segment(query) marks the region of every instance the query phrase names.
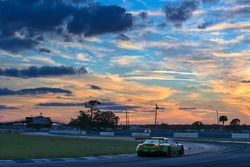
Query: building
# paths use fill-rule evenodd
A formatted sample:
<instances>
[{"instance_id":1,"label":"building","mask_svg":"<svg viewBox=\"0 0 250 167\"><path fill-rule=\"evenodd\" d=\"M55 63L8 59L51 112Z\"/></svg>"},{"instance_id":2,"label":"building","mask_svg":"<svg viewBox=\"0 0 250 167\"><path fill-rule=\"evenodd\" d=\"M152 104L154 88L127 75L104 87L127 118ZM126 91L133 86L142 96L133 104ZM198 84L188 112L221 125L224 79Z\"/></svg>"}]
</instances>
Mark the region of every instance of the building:
<instances>
[{"instance_id":1,"label":"building","mask_svg":"<svg viewBox=\"0 0 250 167\"><path fill-rule=\"evenodd\" d=\"M36 128L38 130L41 128L50 128L52 124L51 118L49 117L43 117L42 113L40 113L40 116L32 117L26 117L25 122L26 122L26 126L29 128Z\"/></svg>"}]
</instances>

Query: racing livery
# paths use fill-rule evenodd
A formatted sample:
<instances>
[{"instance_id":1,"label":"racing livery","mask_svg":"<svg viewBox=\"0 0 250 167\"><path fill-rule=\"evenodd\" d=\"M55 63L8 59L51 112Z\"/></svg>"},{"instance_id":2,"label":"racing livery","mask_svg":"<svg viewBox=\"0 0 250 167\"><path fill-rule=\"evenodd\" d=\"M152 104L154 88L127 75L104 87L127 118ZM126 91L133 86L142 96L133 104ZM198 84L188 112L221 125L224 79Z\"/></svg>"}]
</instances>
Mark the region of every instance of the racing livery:
<instances>
[{"instance_id":1,"label":"racing livery","mask_svg":"<svg viewBox=\"0 0 250 167\"><path fill-rule=\"evenodd\" d=\"M183 145L173 141L173 140L169 138L159 137L153 137L147 139L142 143L137 145L136 151L138 156L141 157L150 154L150 155L154 154L166 156L179 155L183 155L184 153L184 147Z\"/></svg>"}]
</instances>

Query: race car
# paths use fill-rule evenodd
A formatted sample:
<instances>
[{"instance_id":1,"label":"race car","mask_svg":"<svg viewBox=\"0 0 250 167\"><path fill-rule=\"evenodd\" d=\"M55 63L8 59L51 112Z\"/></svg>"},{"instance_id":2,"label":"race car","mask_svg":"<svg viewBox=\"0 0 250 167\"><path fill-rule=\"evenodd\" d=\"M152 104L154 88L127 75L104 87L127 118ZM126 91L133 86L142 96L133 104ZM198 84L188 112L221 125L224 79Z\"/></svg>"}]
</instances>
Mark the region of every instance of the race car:
<instances>
[{"instance_id":1,"label":"race car","mask_svg":"<svg viewBox=\"0 0 250 167\"><path fill-rule=\"evenodd\" d=\"M184 146L181 144L177 142L175 142L171 139L170 138L158 137L151 137L153 138L144 139L146 140L142 143L137 145L136 150L138 156L141 157L145 156L146 155L159 155L168 156L179 155L183 155L184 153Z\"/></svg>"}]
</instances>

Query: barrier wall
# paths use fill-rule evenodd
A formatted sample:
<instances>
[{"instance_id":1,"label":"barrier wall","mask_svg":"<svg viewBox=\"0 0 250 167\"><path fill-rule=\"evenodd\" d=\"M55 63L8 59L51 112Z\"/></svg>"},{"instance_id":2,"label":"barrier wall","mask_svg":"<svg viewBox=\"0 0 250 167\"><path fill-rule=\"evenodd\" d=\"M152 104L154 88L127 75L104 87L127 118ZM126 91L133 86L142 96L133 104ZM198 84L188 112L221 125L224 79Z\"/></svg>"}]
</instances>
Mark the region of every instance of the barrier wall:
<instances>
[{"instance_id":1,"label":"barrier wall","mask_svg":"<svg viewBox=\"0 0 250 167\"><path fill-rule=\"evenodd\" d=\"M86 135L87 133L87 131L80 131L81 136L82 135Z\"/></svg>"},{"instance_id":2,"label":"barrier wall","mask_svg":"<svg viewBox=\"0 0 250 167\"><path fill-rule=\"evenodd\" d=\"M149 137L150 135L150 133L144 133L132 132L132 135L130 136L137 137L145 137L143 136Z\"/></svg>"},{"instance_id":3,"label":"barrier wall","mask_svg":"<svg viewBox=\"0 0 250 167\"><path fill-rule=\"evenodd\" d=\"M153 132L149 135L152 137L173 137L173 132Z\"/></svg>"},{"instance_id":4,"label":"barrier wall","mask_svg":"<svg viewBox=\"0 0 250 167\"><path fill-rule=\"evenodd\" d=\"M248 134L242 134L236 133L238 134L232 134L232 138L245 139L246 139L250 138L250 135Z\"/></svg>"},{"instance_id":5,"label":"barrier wall","mask_svg":"<svg viewBox=\"0 0 250 167\"><path fill-rule=\"evenodd\" d=\"M90 131L70 130L55 130L51 129L50 131L49 129L49 133L60 134L66 134L83 135L87 135L114 136L123 136L142 137L150 137L148 136L155 137L167 137L186 138L226 138L230 139L231 138L246 139L250 139L250 134L248 133L226 133L228 134L220 133L183 133L163 132L154 132L150 133L136 132L122 131L106 132ZM19 133L26 132L25 129L0 129L0 133L9 133L7 132Z\"/></svg>"},{"instance_id":6,"label":"barrier wall","mask_svg":"<svg viewBox=\"0 0 250 167\"><path fill-rule=\"evenodd\" d=\"M132 136L132 133L127 131L116 131L114 132L115 136Z\"/></svg>"},{"instance_id":7,"label":"barrier wall","mask_svg":"<svg viewBox=\"0 0 250 167\"><path fill-rule=\"evenodd\" d=\"M100 132L100 136L114 136L114 132Z\"/></svg>"},{"instance_id":8,"label":"barrier wall","mask_svg":"<svg viewBox=\"0 0 250 167\"><path fill-rule=\"evenodd\" d=\"M232 136L232 134L228 134L218 133L199 133L199 137L202 138L231 138Z\"/></svg>"},{"instance_id":9,"label":"barrier wall","mask_svg":"<svg viewBox=\"0 0 250 167\"><path fill-rule=\"evenodd\" d=\"M0 132L4 133L8 132L9 133L13 133L11 132L16 133L21 133L26 131L23 129L0 129Z\"/></svg>"},{"instance_id":10,"label":"barrier wall","mask_svg":"<svg viewBox=\"0 0 250 167\"><path fill-rule=\"evenodd\" d=\"M86 133L85 131L73 130L50 130L49 133L60 134L76 134L74 135L79 134L81 134L81 132L85 132Z\"/></svg>"},{"instance_id":11,"label":"barrier wall","mask_svg":"<svg viewBox=\"0 0 250 167\"><path fill-rule=\"evenodd\" d=\"M198 138L199 137L199 133L174 133L173 137L182 138Z\"/></svg>"},{"instance_id":12,"label":"barrier wall","mask_svg":"<svg viewBox=\"0 0 250 167\"><path fill-rule=\"evenodd\" d=\"M87 134L90 135L99 135L99 132L97 131L87 131Z\"/></svg>"}]
</instances>

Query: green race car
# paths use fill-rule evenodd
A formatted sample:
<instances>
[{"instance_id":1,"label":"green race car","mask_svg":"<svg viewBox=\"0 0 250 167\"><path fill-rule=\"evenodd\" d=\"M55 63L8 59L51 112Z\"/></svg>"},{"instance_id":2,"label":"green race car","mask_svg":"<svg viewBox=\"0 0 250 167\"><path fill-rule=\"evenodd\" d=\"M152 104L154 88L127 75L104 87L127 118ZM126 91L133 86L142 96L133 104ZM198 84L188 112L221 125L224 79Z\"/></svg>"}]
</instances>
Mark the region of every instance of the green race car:
<instances>
[{"instance_id":1,"label":"green race car","mask_svg":"<svg viewBox=\"0 0 250 167\"><path fill-rule=\"evenodd\" d=\"M146 155L161 155L166 156L179 155L183 155L184 153L184 147L183 145L173 141L172 139L161 137L153 137L145 140L143 143L139 144L138 145L136 149L137 155L140 157L142 157Z\"/></svg>"}]
</instances>

